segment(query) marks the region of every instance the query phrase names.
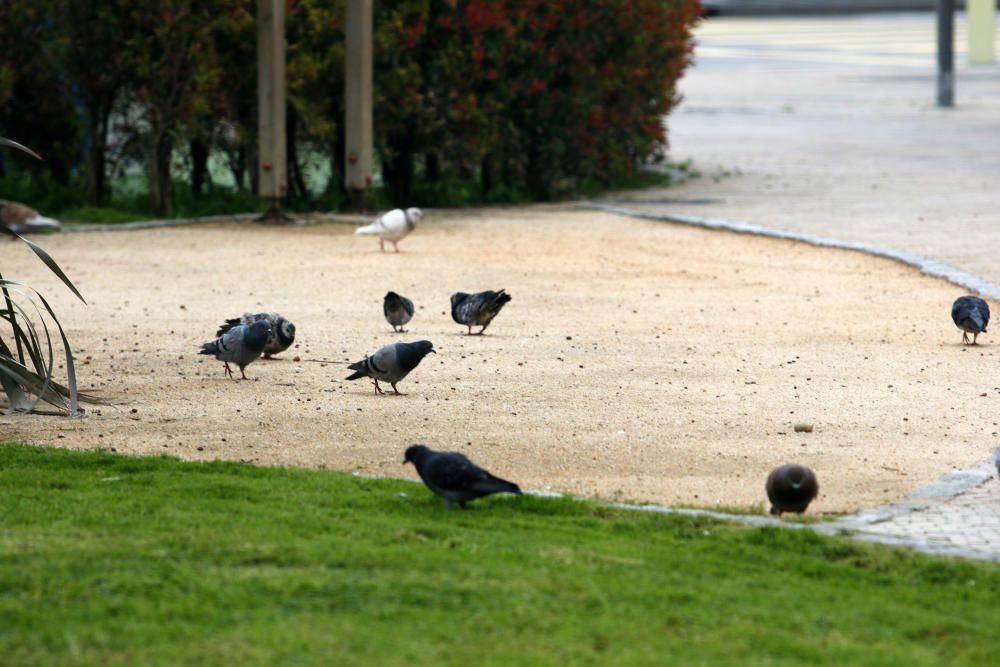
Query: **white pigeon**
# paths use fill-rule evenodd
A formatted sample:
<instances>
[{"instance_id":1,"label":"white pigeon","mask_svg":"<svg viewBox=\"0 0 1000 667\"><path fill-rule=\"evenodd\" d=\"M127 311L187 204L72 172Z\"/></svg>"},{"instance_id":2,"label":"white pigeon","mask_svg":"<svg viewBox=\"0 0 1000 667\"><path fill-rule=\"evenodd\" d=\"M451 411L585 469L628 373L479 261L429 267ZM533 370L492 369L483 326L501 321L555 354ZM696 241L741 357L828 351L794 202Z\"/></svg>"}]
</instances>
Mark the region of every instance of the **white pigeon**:
<instances>
[{"instance_id":1,"label":"white pigeon","mask_svg":"<svg viewBox=\"0 0 1000 667\"><path fill-rule=\"evenodd\" d=\"M373 223L355 230L354 235L375 235L379 237L380 249L384 251L384 242L388 240L392 242L397 253L398 251L397 242L409 234L423 217L422 211L418 208L410 208L405 209L394 209L377 218Z\"/></svg>"},{"instance_id":2,"label":"white pigeon","mask_svg":"<svg viewBox=\"0 0 1000 667\"><path fill-rule=\"evenodd\" d=\"M42 216L36 210L18 202L8 201L0 199L0 223L17 233L36 231L58 231L61 227L59 222L53 219Z\"/></svg>"}]
</instances>

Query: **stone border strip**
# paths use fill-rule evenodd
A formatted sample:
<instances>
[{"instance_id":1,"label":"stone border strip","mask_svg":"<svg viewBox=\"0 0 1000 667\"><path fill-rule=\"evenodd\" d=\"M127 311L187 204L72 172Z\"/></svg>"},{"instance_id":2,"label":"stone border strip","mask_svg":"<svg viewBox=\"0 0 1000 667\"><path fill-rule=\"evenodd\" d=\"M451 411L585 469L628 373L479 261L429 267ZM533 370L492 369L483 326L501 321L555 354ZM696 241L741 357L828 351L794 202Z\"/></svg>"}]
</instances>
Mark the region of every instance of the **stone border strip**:
<instances>
[{"instance_id":1,"label":"stone border strip","mask_svg":"<svg viewBox=\"0 0 1000 667\"><path fill-rule=\"evenodd\" d=\"M801 241L815 246L835 248L862 252L873 256L887 258L918 268L922 273L942 279L993 299L1000 300L1000 287L945 263L917 254L882 248L865 243L855 242L772 228L752 223L715 218L643 211L591 201L577 203L578 207L613 213L629 217L681 224L710 229L749 234L779 239Z\"/></svg>"},{"instance_id":2,"label":"stone border strip","mask_svg":"<svg viewBox=\"0 0 1000 667\"><path fill-rule=\"evenodd\" d=\"M206 223L230 222L235 223L253 222L262 214L258 213L239 213L189 218L146 220L122 223L100 224L95 223L73 224L63 225L59 233L128 231L167 227L175 227ZM290 227L305 226L329 222L349 224L357 224L370 221L372 216L355 214L315 213L307 213L285 225Z\"/></svg>"}]
</instances>

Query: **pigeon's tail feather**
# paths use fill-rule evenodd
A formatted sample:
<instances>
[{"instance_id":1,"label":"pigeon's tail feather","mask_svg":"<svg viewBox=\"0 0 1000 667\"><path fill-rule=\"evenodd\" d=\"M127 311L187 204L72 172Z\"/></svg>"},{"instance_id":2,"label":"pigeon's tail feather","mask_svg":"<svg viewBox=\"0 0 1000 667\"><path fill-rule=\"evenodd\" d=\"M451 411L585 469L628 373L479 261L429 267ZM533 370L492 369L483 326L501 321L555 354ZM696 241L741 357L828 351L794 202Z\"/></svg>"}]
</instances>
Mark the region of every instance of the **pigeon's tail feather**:
<instances>
[{"instance_id":1,"label":"pigeon's tail feather","mask_svg":"<svg viewBox=\"0 0 1000 667\"><path fill-rule=\"evenodd\" d=\"M348 369L356 371L352 375L348 376L345 380L355 380L369 376L369 371L367 367L367 360L358 362L349 365Z\"/></svg>"},{"instance_id":2,"label":"pigeon's tail feather","mask_svg":"<svg viewBox=\"0 0 1000 667\"><path fill-rule=\"evenodd\" d=\"M490 475L488 479L476 483L475 488L480 491L484 491L490 493L502 493L521 494L521 490L517 484L502 479L494 476Z\"/></svg>"},{"instance_id":3,"label":"pigeon's tail feather","mask_svg":"<svg viewBox=\"0 0 1000 667\"><path fill-rule=\"evenodd\" d=\"M212 355L217 355L220 351L219 346L219 342L220 341L216 340L203 344L201 349L197 354Z\"/></svg>"},{"instance_id":4,"label":"pigeon's tail feather","mask_svg":"<svg viewBox=\"0 0 1000 667\"><path fill-rule=\"evenodd\" d=\"M216 333L216 336L221 336L225 333L232 329L232 328L241 324L241 318L231 318L225 320L224 324L220 326Z\"/></svg>"},{"instance_id":5,"label":"pigeon's tail feather","mask_svg":"<svg viewBox=\"0 0 1000 667\"><path fill-rule=\"evenodd\" d=\"M354 230L354 235L372 235L380 233L382 230L379 220L371 224L361 227Z\"/></svg>"}]
</instances>

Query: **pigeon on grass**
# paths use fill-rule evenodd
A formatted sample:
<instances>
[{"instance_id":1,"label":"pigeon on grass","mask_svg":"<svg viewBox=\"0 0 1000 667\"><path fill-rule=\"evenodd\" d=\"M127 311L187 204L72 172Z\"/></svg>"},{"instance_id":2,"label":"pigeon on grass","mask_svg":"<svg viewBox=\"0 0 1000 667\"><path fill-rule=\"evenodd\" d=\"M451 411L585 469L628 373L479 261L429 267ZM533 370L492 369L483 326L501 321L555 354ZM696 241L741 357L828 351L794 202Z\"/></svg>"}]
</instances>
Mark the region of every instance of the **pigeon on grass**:
<instances>
[{"instance_id":1,"label":"pigeon on grass","mask_svg":"<svg viewBox=\"0 0 1000 667\"><path fill-rule=\"evenodd\" d=\"M272 333L271 323L265 319L248 325L242 324L234 326L226 331L215 340L203 344L199 354L212 355L218 360L223 361L226 373L231 379L233 375L229 362L237 364L241 372L241 379L248 379L244 371L245 367L254 361L259 357Z\"/></svg>"},{"instance_id":2,"label":"pigeon on grass","mask_svg":"<svg viewBox=\"0 0 1000 667\"><path fill-rule=\"evenodd\" d=\"M766 491L771 504L770 513L779 515L784 512L803 513L818 493L818 484L815 474L807 467L796 464L787 464L778 467L771 472L766 481Z\"/></svg>"},{"instance_id":3,"label":"pigeon on grass","mask_svg":"<svg viewBox=\"0 0 1000 667\"><path fill-rule=\"evenodd\" d=\"M399 333L405 332L402 326L410 321L414 313L414 306L411 300L390 290L384 297L383 310L384 316L388 323L393 326L394 332Z\"/></svg>"},{"instance_id":4,"label":"pigeon on grass","mask_svg":"<svg viewBox=\"0 0 1000 667\"><path fill-rule=\"evenodd\" d=\"M969 344L968 334L973 333L971 344L976 345L976 339L979 333L985 333L990 317L989 307L984 299L973 296L962 296L955 301L952 308L952 318L956 326L963 331L963 344Z\"/></svg>"},{"instance_id":5,"label":"pigeon on grass","mask_svg":"<svg viewBox=\"0 0 1000 667\"><path fill-rule=\"evenodd\" d=\"M453 452L436 452L421 444L414 444L406 450L403 464L413 463L421 479L431 491L442 498L446 507L451 508L452 504L457 502L460 507L464 509L468 501L495 493L521 494L521 490L517 484L501 479L474 464L464 454Z\"/></svg>"},{"instance_id":6,"label":"pigeon on grass","mask_svg":"<svg viewBox=\"0 0 1000 667\"><path fill-rule=\"evenodd\" d=\"M367 358L349 365L348 369L356 371L345 380L355 380L365 377L371 377L374 383L376 393L383 394L384 392L379 385L379 380L390 383L395 394L402 395L395 385L408 375L422 360L429 353L436 353L431 342L426 340L409 343L402 342L386 345Z\"/></svg>"},{"instance_id":7,"label":"pigeon on grass","mask_svg":"<svg viewBox=\"0 0 1000 667\"><path fill-rule=\"evenodd\" d=\"M226 319L215 334L221 336L234 327L240 325L249 325L262 320L266 320L271 324L272 332L263 350L263 359L271 359L273 355L284 351L294 343L296 329L294 324L276 312L246 312L239 318Z\"/></svg>"},{"instance_id":8,"label":"pigeon on grass","mask_svg":"<svg viewBox=\"0 0 1000 667\"><path fill-rule=\"evenodd\" d=\"M468 326L468 335L472 334L471 328L474 324L483 328L475 335L482 335L486 328L506 303L511 300L511 296L502 289L498 291L487 291L471 294L460 292L451 295L451 312L454 322Z\"/></svg>"},{"instance_id":9,"label":"pigeon on grass","mask_svg":"<svg viewBox=\"0 0 1000 667\"><path fill-rule=\"evenodd\" d=\"M384 214L368 225L358 228L354 231L354 235L374 235L379 237L380 249L385 252L384 241L392 242L396 252L399 252L397 243L410 233L423 216L422 211L418 208L411 208L404 209L394 209Z\"/></svg>"}]
</instances>

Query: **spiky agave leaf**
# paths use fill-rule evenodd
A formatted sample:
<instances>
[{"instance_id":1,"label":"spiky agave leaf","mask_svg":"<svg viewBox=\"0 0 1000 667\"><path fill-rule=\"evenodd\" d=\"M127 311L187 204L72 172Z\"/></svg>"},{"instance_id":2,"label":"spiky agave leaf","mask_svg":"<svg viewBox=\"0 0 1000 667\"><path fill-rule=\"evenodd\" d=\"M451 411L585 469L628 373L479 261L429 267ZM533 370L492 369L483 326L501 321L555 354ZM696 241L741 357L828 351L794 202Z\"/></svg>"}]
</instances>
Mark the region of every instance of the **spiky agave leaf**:
<instances>
[{"instance_id":1,"label":"spiky agave leaf","mask_svg":"<svg viewBox=\"0 0 1000 667\"><path fill-rule=\"evenodd\" d=\"M15 141L0 136L0 146L12 147L22 151L42 161L42 157L29 148Z\"/></svg>"},{"instance_id":2,"label":"spiky agave leaf","mask_svg":"<svg viewBox=\"0 0 1000 667\"><path fill-rule=\"evenodd\" d=\"M45 298L30 286L15 281L0 279L0 287L5 293L7 308L0 310L0 319L7 321L18 346L17 356L0 338L0 377L4 378L0 383L7 393L11 410L33 410L40 400L68 411L70 415L82 414L77 401L100 402L98 398L89 394L80 395L77 390L75 368L71 346L55 313ZM48 318L55 324L64 350L67 382L64 386L53 379L56 366L54 349L52 344L53 332L49 330ZM26 300L32 311L21 304ZM41 324L41 331L36 327L35 320Z\"/></svg>"},{"instance_id":3,"label":"spiky agave leaf","mask_svg":"<svg viewBox=\"0 0 1000 667\"><path fill-rule=\"evenodd\" d=\"M78 405L79 399L100 403L96 396L78 393L72 351L65 333L54 312L42 295L29 286L4 279L0 274L0 287L6 308L0 311L0 318L7 321L13 333L17 354L0 337L0 384L7 396L10 409L30 411L42 400L68 411L70 415L83 414ZM54 360L52 340L45 317L31 296L32 292L42 302L46 311L58 328L66 358L67 386L53 380ZM87 302L51 256L39 246L0 224L0 231L25 243L39 258L83 303ZM32 305L43 328L45 347L25 309L11 297L11 290L24 295ZM18 149L41 160L41 156L18 142L0 136L0 146ZM28 397L32 394L37 397L33 401Z\"/></svg>"}]
</instances>

